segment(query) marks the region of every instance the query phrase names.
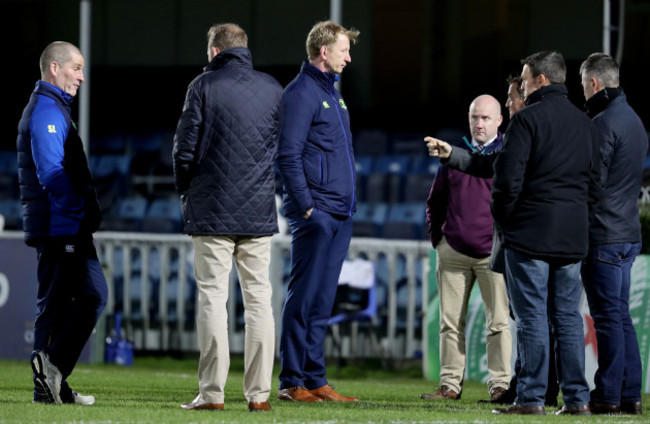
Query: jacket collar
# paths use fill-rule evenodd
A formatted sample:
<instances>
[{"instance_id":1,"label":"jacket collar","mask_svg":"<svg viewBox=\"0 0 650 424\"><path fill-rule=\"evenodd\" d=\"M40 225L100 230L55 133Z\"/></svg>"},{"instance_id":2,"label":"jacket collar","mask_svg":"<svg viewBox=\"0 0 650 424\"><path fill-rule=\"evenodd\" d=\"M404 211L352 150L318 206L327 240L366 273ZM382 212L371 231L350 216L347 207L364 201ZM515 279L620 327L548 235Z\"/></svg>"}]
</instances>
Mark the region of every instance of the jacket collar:
<instances>
[{"instance_id":1,"label":"jacket collar","mask_svg":"<svg viewBox=\"0 0 650 424\"><path fill-rule=\"evenodd\" d=\"M35 86L34 93L52 98L58 101L68 108L72 105L73 97L58 87L42 80L37 81Z\"/></svg>"},{"instance_id":2,"label":"jacket collar","mask_svg":"<svg viewBox=\"0 0 650 424\"><path fill-rule=\"evenodd\" d=\"M612 87L608 87L593 95L590 99L586 101L585 105L587 109L587 114L590 118L594 117L607 108L607 107L611 102L615 101L618 97L625 98L622 88L618 87L614 88Z\"/></svg>"},{"instance_id":3,"label":"jacket collar","mask_svg":"<svg viewBox=\"0 0 650 424\"><path fill-rule=\"evenodd\" d=\"M221 68L230 63L236 63L245 66L252 67L252 55L249 48L239 47L228 49L223 51L214 57L205 69L205 71L213 71Z\"/></svg>"},{"instance_id":4,"label":"jacket collar","mask_svg":"<svg viewBox=\"0 0 650 424\"><path fill-rule=\"evenodd\" d=\"M526 106L536 103L540 101L547 96L563 96L568 97L568 90L564 84L552 84L540 88L527 97L525 101Z\"/></svg>"},{"instance_id":5,"label":"jacket collar","mask_svg":"<svg viewBox=\"0 0 650 424\"><path fill-rule=\"evenodd\" d=\"M329 92L332 88L334 83L339 80L339 76L328 72L324 72L314 66L308 61L304 61L301 68L301 72L309 76L315 80L323 89Z\"/></svg>"}]
</instances>

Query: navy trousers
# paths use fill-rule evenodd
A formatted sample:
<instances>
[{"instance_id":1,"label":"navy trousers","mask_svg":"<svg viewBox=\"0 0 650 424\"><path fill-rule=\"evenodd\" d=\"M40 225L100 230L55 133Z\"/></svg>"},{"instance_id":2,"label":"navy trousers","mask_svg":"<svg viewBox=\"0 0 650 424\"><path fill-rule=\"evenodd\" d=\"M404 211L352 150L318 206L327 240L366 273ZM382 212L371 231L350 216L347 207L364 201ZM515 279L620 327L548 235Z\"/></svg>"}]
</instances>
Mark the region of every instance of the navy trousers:
<instances>
[{"instance_id":1,"label":"navy trousers","mask_svg":"<svg viewBox=\"0 0 650 424\"><path fill-rule=\"evenodd\" d=\"M35 322L34 350L46 351L52 363L57 366L64 379L70 375L89 337L107 302L107 286L91 236L80 237L53 237L36 246L38 257L38 281L37 310Z\"/></svg>"},{"instance_id":2,"label":"navy trousers","mask_svg":"<svg viewBox=\"0 0 650 424\"><path fill-rule=\"evenodd\" d=\"M282 316L280 343L281 370L280 375L280 389L303 386L310 390L327 385L326 372L323 344L326 335L327 325L333 306L342 265L347 253L352 234L352 218L338 218L315 208L308 220L296 214L288 217L292 235L292 243L291 256L292 260L291 277Z\"/></svg>"},{"instance_id":3,"label":"navy trousers","mask_svg":"<svg viewBox=\"0 0 650 424\"><path fill-rule=\"evenodd\" d=\"M641 402L642 376L643 372L637 337L629 309L629 303L632 266L641 249L641 243L617 243L589 247L589 253L582 266L582 278L596 332L598 357L598 368L594 378L595 388L591 394L591 402L618 405L622 402Z\"/></svg>"}]
</instances>

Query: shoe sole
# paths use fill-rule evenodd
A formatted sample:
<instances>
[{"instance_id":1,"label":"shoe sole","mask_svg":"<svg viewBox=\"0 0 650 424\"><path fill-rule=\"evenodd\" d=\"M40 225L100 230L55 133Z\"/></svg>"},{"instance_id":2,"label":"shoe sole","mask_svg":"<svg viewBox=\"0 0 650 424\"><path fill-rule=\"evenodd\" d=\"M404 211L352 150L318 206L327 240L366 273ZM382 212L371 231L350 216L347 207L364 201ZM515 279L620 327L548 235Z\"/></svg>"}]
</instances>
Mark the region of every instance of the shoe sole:
<instances>
[{"instance_id":1,"label":"shoe sole","mask_svg":"<svg viewBox=\"0 0 650 424\"><path fill-rule=\"evenodd\" d=\"M43 356L45 354L39 353L35 355L31 362L32 369L35 376L35 386L38 385L37 389L42 391L43 396L45 396L45 402L50 403L61 404L63 403L59 395L56 390L56 387L61 385L55 381L49 380L45 374L45 366Z\"/></svg>"}]
</instances>

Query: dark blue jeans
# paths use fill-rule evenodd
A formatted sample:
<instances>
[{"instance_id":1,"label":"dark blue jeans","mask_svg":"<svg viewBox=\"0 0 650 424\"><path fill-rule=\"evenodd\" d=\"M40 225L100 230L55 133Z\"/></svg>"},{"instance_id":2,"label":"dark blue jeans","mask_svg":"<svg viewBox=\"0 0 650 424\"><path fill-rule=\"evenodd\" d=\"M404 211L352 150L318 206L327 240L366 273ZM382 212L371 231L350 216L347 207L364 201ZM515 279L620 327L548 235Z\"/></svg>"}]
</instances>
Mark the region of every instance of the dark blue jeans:
<instances>
[{"instance_id":1,"label":"dark blue jeans","mask_svg":"<svg viewBox=\"0 0 650 424\"><path fill-rule=\"evenodd\" d=\"M352 234L352 218L339 219L327 213L314 208L309 220L297 215L288 216L292 237L291 252L292 264L290 281L283 311L280 340L280 349L281 371L279 376L281 389L304 385L309 390L327 385L325 361L323 349L323 345L336 294L341 269L348 250Z\"/></svg>"},{"instance_id":2,"label":"dark blue jeans","mask_svg":"<svg viewBox=\"0 0 650 424\"><path fill-rule=\"evenodd\" d=\"M549 346L549 317L555 344L557 359L557 372L565 406L572 407L589 404L589 389L585 378L584 339L583 324L579 309L579 303L581 294L580 271L580 263L566 264L557 264L531 258L519 252L505 248L507 278L511 302L515 315L518 351L521 362L521 369L518 379L516 403L526 406L544 406L548 382Z\"/></svg>"},{"instance_id":3,"label":"dark blue jeans","mask_svg":"<svg viewBox=\"0 0 650 424\"><path fill-rule=\"evenodd\" d=\"M587 257L583 262L582 275L591 315L593 319L596 332L598 351L598 369L594 377L595 389L591 395L591 402L618 405L623 402L641 402L642 366L636 333L629 312L630 275L632 266L641 249L641 243L618 243L592 246Z\"/></svg>"}]
</instances>

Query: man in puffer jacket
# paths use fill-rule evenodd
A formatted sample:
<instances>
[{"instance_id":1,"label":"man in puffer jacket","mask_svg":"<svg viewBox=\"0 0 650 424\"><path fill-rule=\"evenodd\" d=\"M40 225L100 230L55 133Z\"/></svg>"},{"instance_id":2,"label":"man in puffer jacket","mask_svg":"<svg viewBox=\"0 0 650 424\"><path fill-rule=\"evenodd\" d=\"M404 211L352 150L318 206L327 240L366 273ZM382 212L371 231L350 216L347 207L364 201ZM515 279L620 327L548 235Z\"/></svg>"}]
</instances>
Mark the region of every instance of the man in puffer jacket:
<instances>
[{"instance_id":1,"label":"man in puffer jacket","mask_svg":"<svg viewBox=\"0 0 650 424\"><path fill-rule=\"evenodd\" d=\"M41 76L19 123L17 144L20 190L23 209L23 223L26 244L36 248L38 256L38 288L34 338L34 351L31 357L34 385L34 401L46 403L72 403L89 405L95 402L94 396L84 396L71 390L66 380L73 370L84 346L107 302L107 285L94 247L92 234L99 226L101 217L93 180L76 126L70 115L71 103L83 81L84 58L77 47L67 42L58 41L47 45L40 58Z\"/></svg>"},{"instance_id":2,"label":"man in puffer jacket","mask_svg":"<svg viewBox=\"0 0 650 424\"><path fill-rule=\"evenodd\" d=\"M291 277L283 313L280 346L281 365L279 399L289 401L357 401L352 397L342 396L333 390L326 379L323 344L338 284L339 277L352 235L352 216L355 211L355 185L354 162L349 116L346 104L334 85L339 75L350 61L350 43L355 41L359 33L355 30L348 30L333 22L320 22L313 27L307 38L308 61L304 62L298 76L286 87L283 97L283 121L278 151L279 166L284 188L284 209L290 225L292 237L291 262Z\"/></svg>"},{"instance_id":3,"label":"man in puffer jacket","mask_svg":"<svg viewBox=\"0 0 650 424\"><path fill-rule=\"evenodd\" d=\"M250 411L271 410L268 400L270 394L275 342L269 273L271 236L278 231L275 201L274 161L276 155L282 87L271 76L254 70L245 31L235 24L222 24L211 27L208 33L208 57L210 62L205 71L190 84L175 136L173 154L175 185L180 196L185 232L191 235L194 248L194 267L198 290L197 330L200 350L199 371L199 395L191 402L181 405L185 409L224 409L224 388L229 368L228 319L226 306L232 258L236 261L244 301L246 326L244 392Z\"/></svg>"}]
</instances>

